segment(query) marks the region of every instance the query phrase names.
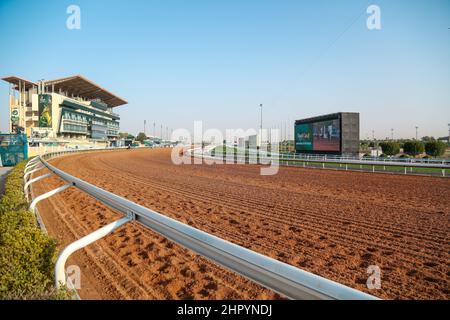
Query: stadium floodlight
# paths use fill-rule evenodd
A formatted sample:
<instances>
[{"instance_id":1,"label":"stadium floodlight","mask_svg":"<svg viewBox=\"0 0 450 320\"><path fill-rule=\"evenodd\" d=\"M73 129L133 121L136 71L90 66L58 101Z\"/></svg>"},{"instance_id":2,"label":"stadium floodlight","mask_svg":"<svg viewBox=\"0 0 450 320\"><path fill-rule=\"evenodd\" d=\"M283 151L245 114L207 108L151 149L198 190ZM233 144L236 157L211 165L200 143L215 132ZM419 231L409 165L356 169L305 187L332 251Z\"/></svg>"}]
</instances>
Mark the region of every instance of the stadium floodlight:
<instances>
[{"instance_id":1,"label":"stadium floodlight","mask_svg":"<svg viewBox=\"0 0 450 320\"><path fill-rule=\"evenodd\" d=\"M450 123L447 125L449 126L449 130L448 143L450 143Z\"/></svg>"},{"instance_id":2,"label":"stadium floodlight","mask_svg":"<svg viewBox=\"0 0 450 320\"><path fill-rule=\"evenodd\" d=\"M262 144L262 137L263 121L263 104L261 104L259 105L260 109L260 140L259 138L260 142L260 147Z\"/></svg>"}]
</instances>

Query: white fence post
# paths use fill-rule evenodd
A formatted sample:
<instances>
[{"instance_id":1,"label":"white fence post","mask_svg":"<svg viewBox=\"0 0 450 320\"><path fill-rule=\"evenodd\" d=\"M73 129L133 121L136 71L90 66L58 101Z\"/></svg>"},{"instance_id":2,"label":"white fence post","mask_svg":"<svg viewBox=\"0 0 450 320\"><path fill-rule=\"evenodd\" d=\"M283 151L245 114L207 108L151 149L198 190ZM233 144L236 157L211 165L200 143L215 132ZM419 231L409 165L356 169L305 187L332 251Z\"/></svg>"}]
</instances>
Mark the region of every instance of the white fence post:
<instances>
[{"instance_id":1,"label":"white fence post","mask_svg":"<svg viewBox=\"0 0 450 320\"><path fill-rule=\"evenodd\" d=\"M71 186L73 185L71 184L66 184L57 188L47 192L33 199L30 205L29 209L34 213L35 213L35 209L38 202L47 198L60 192L65 190Z\"/></svg>"},{"instance_id":2,"label":"white fence post","mask_svg":"<svg viewBox=\"0 0 450 320\"><path fill-rule=\"evenodd\" d=\"M47 173L47 174L42 175L33 179L32 179L25 183L24 190L25 195L28 200L28 187L33 183L41 180L51 175L51 173Z\"/></svg>"},{"instance_id":3,"label":"white fence post","mask_svg":"<svg viewBox=\"0 0 450 320\"><path fill-rule=\"evenodd\" d=\"M125 217L109 224L83 237L67 246L60 254L55 265L55 281L57 288L66 285L65 264L69 256L74 252L102 238L115 230L124 224L130 221L130 217Z\"/></svg>"}]
</instances>

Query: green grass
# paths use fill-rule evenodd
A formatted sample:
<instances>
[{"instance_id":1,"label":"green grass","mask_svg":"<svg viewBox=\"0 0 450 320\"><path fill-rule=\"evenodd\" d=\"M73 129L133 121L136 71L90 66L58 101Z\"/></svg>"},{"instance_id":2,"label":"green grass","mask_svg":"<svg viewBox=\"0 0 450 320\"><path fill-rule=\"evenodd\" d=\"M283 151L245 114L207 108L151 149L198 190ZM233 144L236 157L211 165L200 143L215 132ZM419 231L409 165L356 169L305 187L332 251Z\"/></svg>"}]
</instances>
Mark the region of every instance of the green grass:
<instances>
[{"instance_id":1,"label":"green grass","mask_svg":"<svg viewBox=\"0 0 450 320\"><path fill-rule=\"evenodd\" d=\"M412 173L410 167L407 167L407 174L416 173L431 174L442 175L442 169L431 168L413 167ZM375 172L387 172L404 173L406 167L402 166L391 166L375 165ZM372 171L374 166L368 165L348 164L347 167L350 170L357 170ZM339 162L333 163L327 162L325 164L325 168L345 169L345 164L337 163ZM304 161L298 160L286 160L280 161L280 164L286 164L291 165L302 166ZM307 167L323 167L322 163L312 162L307 162ZM450 170L446 169L446 176L449 176Z\"/></svg>"}]
</instances>

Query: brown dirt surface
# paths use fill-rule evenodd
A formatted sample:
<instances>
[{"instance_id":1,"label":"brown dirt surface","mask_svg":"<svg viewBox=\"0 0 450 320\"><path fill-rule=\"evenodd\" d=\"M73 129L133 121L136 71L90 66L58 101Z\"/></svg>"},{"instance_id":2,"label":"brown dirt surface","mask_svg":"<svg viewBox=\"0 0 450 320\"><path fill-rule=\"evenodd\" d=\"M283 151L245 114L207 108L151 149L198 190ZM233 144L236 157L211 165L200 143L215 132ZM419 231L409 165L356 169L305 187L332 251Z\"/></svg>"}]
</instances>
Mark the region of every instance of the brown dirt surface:
<instances>
[{"instance_id":1,"label":"brown dirt surface","mask_svg":"<svg viewBox=\"0 0 450 320\"><path fill-rule=\"evenodd\" d=\"M82 153L53 159L51 163L63 170L90 183L202 230L292 265L349 286L386 299L450 299L450 236L450 180L445 178L283 167L273 176L260 176L258 165L175 165L171 163L169 149L137 149L111 152ZM80 296L85 299L268 299L280 298L276 294L226 270L134 222L125 225L105 238L74 254L66 265L77 264L82 270ZM50 234L56 238L61 247L122 216L77 189L71 188L37 205ZM381 290L367 290L368 265L378 265L381 270ZM63 184L57 177L50 177L34 184L33 192L37 195Z\"/></svg>"}]
</instances>

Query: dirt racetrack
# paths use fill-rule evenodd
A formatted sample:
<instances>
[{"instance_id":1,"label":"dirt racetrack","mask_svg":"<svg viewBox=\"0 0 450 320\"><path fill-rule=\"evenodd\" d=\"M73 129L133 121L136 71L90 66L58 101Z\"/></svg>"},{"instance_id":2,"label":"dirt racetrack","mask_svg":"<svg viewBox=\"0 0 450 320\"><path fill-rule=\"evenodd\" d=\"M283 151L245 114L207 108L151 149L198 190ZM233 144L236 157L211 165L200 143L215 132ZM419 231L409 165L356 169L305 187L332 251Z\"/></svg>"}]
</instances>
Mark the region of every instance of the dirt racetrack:
<instances>
[{"instance_id":1,"label":"dirt racetrack","mask_svg":"<svg viewBox=\"0 0 450 320\"><path fill-rule=\"evenodd\" d=\"M450 299L450 179L444 178L282 167L275 176L261 176L257 165L172 165L168 149L137 149L109 152L85 153L58 158L51 161L57 167L77 177L183 222L238 244L319 275L383 298L392 299ZM76 264L81 268L81 285L80 296L85 299L99 298L120 299L267 299L279 298L276 294L226 270L167 240L136 223L129 223L105 238L74 254L67 265ZM57 239L61 247L121 216L75 188L71 188L37 205L49 233ZM368 265L378 265L381 270L381 290L368 290L366 285ZM63 184L57 177L51 177L34 184L33 192L37 195Z\"/></svg>"}]
</instances>

